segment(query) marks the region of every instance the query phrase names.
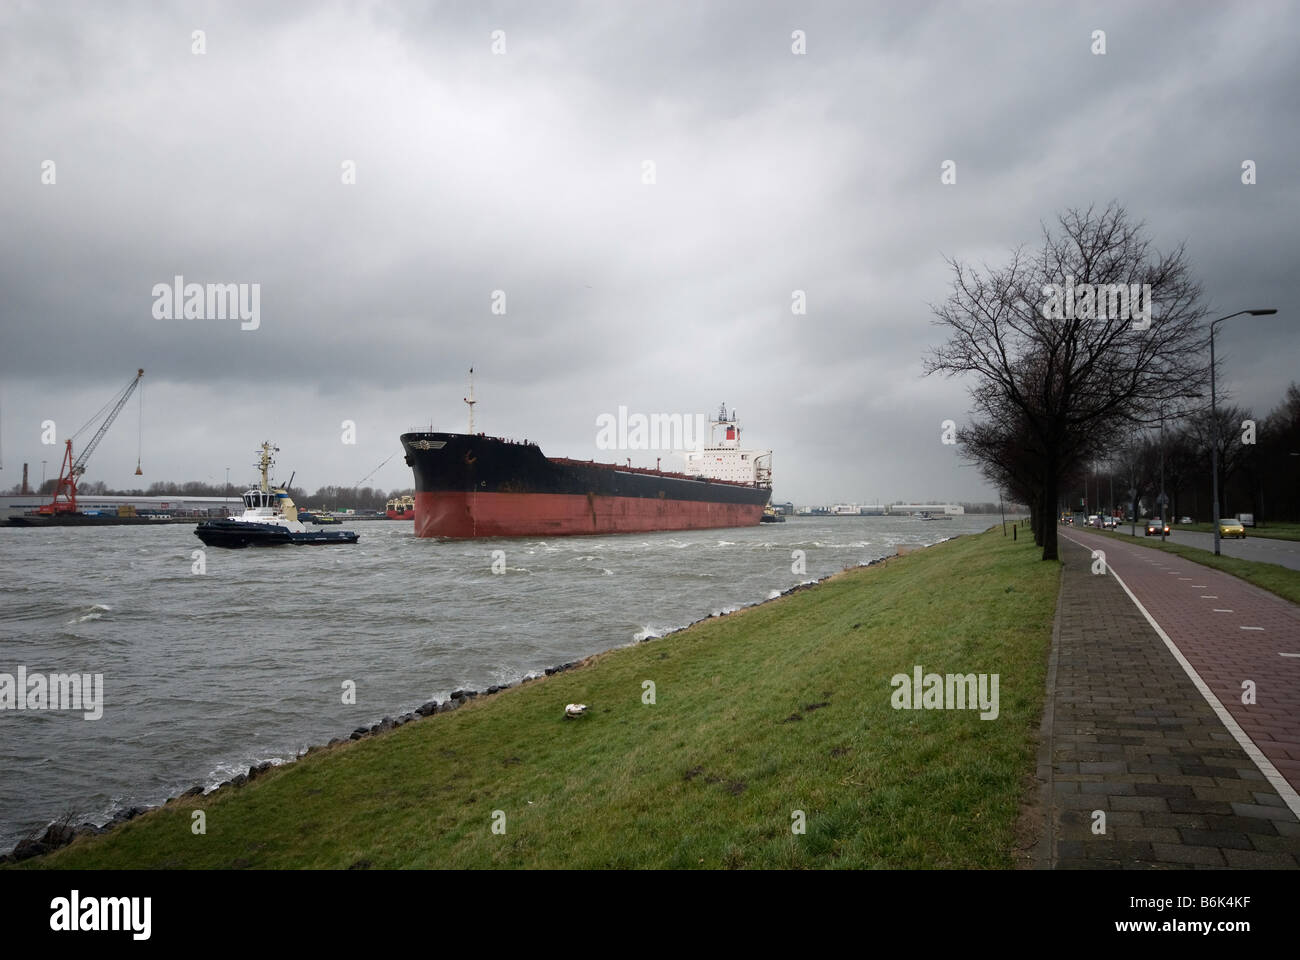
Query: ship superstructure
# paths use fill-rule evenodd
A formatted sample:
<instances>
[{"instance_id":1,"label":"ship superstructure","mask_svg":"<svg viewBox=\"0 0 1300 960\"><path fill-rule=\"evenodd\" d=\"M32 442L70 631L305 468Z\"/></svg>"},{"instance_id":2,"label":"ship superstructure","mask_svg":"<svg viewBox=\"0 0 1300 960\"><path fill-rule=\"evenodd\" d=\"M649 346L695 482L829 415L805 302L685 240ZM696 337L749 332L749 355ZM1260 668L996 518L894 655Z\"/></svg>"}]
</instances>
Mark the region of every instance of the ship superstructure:
<instances>
[{"instance_id":1,"label":"ship superstructure","mask_svg":"<svg viewBox=\"0 0 1300 960\"><path fill-rule=\"evenodd\" d=\"M734 409L729 415L724 402L720 407L718 414L710 423L709 442L699 450L687 452L684 472L688 475L727 481L770 486L772 450L743 449L740 443L741 427Z\"/></svg>"}]
</instances>

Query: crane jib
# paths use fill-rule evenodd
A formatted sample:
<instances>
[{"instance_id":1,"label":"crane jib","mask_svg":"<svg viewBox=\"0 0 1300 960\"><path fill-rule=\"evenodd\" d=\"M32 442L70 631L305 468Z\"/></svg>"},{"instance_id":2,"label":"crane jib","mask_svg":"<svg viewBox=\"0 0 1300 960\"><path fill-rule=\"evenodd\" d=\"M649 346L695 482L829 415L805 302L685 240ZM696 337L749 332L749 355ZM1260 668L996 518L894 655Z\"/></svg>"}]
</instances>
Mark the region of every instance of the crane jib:
<instances>
[{"instance_id":1,"label":"crane jib","mask_svg":"<svg viewBox=\"0 0 1300 960\"><path fill-rule=\"evenodd\" d=\"M143 369L139 369L136 376L128 385L120 398L92 438L83 449L82 453L76 460L72 469L79 474L84 472L84 465L125 405L127 401L138 386L143 375Z\"/></svg>"}]
</instances>

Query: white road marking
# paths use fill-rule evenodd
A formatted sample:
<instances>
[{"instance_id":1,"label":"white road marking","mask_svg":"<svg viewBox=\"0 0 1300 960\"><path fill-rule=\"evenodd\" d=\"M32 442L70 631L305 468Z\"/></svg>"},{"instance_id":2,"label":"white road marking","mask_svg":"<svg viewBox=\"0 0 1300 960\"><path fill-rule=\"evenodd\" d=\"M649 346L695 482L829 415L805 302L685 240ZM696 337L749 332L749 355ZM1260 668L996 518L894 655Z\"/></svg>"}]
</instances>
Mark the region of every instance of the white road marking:
<instances>
[{"instance_id":1,"label":"white road marking","mask_svg":"<svg viewBox=\"0 0 1300 960\"><path fill-rule=\"evenodd\" d=\"M1201 595L1200 599L1218 599L1218 595Z\"/></svg>"},{"instance_id":2,"label":"white road marking","mask_svg":"<svg viewBox=\"0 0 1300 960\"><path fill-rule=\"evenodd\" d=\"M1280 652L1278 656L1296 658L1300 658L1300 653L1292 653Z\"/></svg>"},{"instance_id":3,"label":"white road marking","mask_svg":"<svg viewBox=\"0 0 1300 960\"><path fill-rule=\"evenodd\" d=\"M1235 612L1231 609L1214 608L1213 612L1224 613L1230 613Z\"/></svg>"},{"instance_id":4,"label":"white road marking","mask_svg":"<svg viewBox=\"0 0 1300 960\"><path fill-rule=\"evenodd\" d=\"M1150 614L1112 567L1108 564L1109 573L1113 576L1159 636L1230 733L1277 791L1279 795L1294 814L1300 818L1300 796L1247 735L1184 656L1177 646ZM1088 550L1086 545L1069 537L1065 538Z\"/></svg>"},{"instance_id":5,"label":"white road marking","mask_svg":"<svg viewBox=\"0 0 1300 960\"><path fill-rule=\"evenodd\" d=\"M1240 629L1245 630L1258 631L1262 631L1265 629L1263 627L1253 626L1240 626Z\"/></svg>"}]
</instances>

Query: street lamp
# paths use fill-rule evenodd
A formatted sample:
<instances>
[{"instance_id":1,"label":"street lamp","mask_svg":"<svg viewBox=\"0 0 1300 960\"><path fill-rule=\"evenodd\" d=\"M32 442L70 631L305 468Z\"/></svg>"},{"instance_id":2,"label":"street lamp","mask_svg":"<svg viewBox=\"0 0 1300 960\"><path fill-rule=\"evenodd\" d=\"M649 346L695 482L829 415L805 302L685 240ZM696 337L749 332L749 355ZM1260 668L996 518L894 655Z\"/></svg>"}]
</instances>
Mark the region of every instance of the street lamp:
<instances>
[{"instance_id":1,"label":"street lamp","mask_svg":"<svg viewBox=\"0 0 1300 960\"><path fill-rule=\"evenodd\" d=\"M1215 363L1215 329L1217 324L1241 315L1262 316L1277 314L1277 310L1272 308L1239 311L1212 321L1210 328L1212 443L1212 481L1214 544L1214 555L1220 555L1220 522L1218 480L1218 428L1216 398Z\"/></svg>"}]
</instances>

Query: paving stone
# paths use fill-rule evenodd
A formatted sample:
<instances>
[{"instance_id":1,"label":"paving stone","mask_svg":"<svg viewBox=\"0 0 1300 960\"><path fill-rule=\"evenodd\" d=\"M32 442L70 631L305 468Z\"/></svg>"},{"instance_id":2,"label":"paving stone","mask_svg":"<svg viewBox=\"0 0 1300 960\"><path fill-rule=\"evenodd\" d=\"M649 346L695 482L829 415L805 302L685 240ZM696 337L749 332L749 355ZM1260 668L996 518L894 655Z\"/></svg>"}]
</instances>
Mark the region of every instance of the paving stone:
<instances>
[{"instance_id":1,"label":"paving stone","mask_svg":"<svg viewBox=\"0 0 1300 960\"><path fill-rule=\"evenodd\" d=\"M1246 833L1233 833L1226 831L1211 831L1188 829L1179 830L1181 842L1196 846L1212 846L1222 848L1242 849L1246 850L1255 849Z\"/></svg>"},{"instance_id":2,"label":"paving stone","mask_svg":"<svg viewBox=\"0 0 1300 960\"><path fill-rule=\"evenodd\" d=\"M1278 821L1231 816L1206 815L1200 819L1205 820L1204 829L1220 831L1245 833L1249 835L1259 835L1276 836L1280 833Z\"/></svg>"},{"instance_id":3,"label":"paving stone","mask_svg":"<svg viewBox=\"0 0 1300 960\"><path fill-rule=\"evenodd\" d=\"M1143 825L1152 826L1199 829L1209 829L1212 825L1207 822L1210 818L1203 815L1180 813L1152 812L1145 812L1140 814Z\"/></svg>"},{"instance_id":4,"label":"paving stone","mask_svg":"<svg viewBox=\"0 0 1300 960\"><path fill-rule=\"evenodd\" d=\"M1257 792L1253 794L1255 802L1260 805L1267 806L1284 807L1285 803L1280 796L1275 793L1261 793Z\"/></svg>"},{"instance_id":5,"label":"paving stone","mask_svg":"<svg viewBox=\"0 0 1300 960\"><path fill-rule=\"evenodd\" d=\"M1177 797L1193 797L1193 787L1186 785L1176 785L1163 783L1155 784L1136 784L1136 792L1140 796Z\"/></svg>"},{"instance_id":6,"label":"paving stone","mask_svg":"<svg viewBox=\"0 0 1300 960\"><path fill-rule=\"evenodd\" d=\"M1159 797L1117 796L1112 801L1112 806L1117 810L1146 811L1155 812L1168 811L1172 809L1167 799Z\"/></svg>"},{"instance_id":7,"label":"paving stone","mask_svg":"<svg viewBox=\"0 0 1300 960\"><path fill-rule=\"evenodd\" d=\"M1055 869L1075 869L1100 870L1117 869L1121 867L1121 863L1116 860L1105 860L1074 858L1062 858L1057 861Z\"/></svg>"},{"instance_id":8,"label":"paving stone","mask_svg":"<svg viewBox=\"0 0 1300 960\"><path fill-rule=\"evenodd\" d=\"M1272 869L1287 868L1294 869L1300 866L1295 856L1289 853L1233 850L1224 850L1225 856L1230 867L1254 869Z\"/></svg>"},{"instance_id":9,"label":"paving stone","mask_svg":"<svg viewBox=\"0 0 1300 960\"><path fill-rule=\"evenodd\" d=\"M1121 761L1085 761L1079 763L1079 773L1098 773L1096 774L1124 773L1126 769L1126 764Z\"/></svg>"},{"instance_id":10,"label":"paving stone","mask_svg":"<svg viewBox=\"0 0 1300 960\"><path fill-rule=\"evenodd\" d=\"M1214 866L1225 866L1224 854L1217 847L1205 846L1194 846L1183 844L1161 843L1152 843L1153 852L1158 859L1171 862L1182 863L1202 864Z\"/></svg>"},{"instance_id":11,"label":"paving stone","mask_svg":"<svg viewBox=\"0 0 1300 960\"><path fill-rule=\"evenodd\" d=\"M1235 803L1231 804L1233 813L1238 816L1286 822L1295 822L1295 818L1289 809L1248 803Z\"/></svg>"},{"instance_id":12,"label":"paving stone","mask_svg":"<svg viewBox=\"0 0 1300 960\"><path fill-rule=\"evenodd\" d=\"M1233 813L1232 807L1229 803L1221 801L1210 801L1198 799L1168 798L1169 808L1172 812L1229 815Z\"/></svg>"},{"instance_id":13,"label":"paving stone","mask_svg":"<svg viewBox=\"0 0 1300 960\"><path fill-rule=\"evenodd\" d=\"M1158 841L1175 843L1184 842L1183 837L1178 829L1170 827L1136 827L1108 824L1109 831L1117 841L1152 842ZM1248 842L1242 849L1251 849Z\"/></svg>"}]
</instances>

